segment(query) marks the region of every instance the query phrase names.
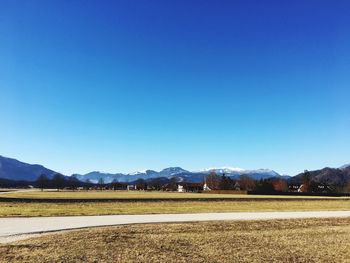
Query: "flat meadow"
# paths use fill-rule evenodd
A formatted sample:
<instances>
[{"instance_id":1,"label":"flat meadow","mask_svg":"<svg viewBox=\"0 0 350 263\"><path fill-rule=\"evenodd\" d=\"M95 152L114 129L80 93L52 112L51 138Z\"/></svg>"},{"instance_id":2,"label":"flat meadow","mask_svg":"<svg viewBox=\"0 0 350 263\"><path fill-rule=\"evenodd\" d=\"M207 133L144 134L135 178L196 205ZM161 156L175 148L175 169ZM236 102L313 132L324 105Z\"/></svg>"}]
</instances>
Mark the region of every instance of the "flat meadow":
<instances>
[{"instance_id":1,"label":"flat meadow","mask_svg":"<svg viewBox=\"0 0 350 263\"><path fill-rule=\"evenodd\" d=\"M27 191L25 192L18 192L4 193L1 195L0 210L0 217L33 216L67 216L90 215L143 214L180 213L230 212L278 211L323 211L346 210L350 210L350 198L327 197L327 198L321 197L268 196L220 194L186 193L152 192L126 191L57 191ZM22 200L14 201L17 197ZM12 198L8 200L5 198Z\"/></svg>"}]
</instances>

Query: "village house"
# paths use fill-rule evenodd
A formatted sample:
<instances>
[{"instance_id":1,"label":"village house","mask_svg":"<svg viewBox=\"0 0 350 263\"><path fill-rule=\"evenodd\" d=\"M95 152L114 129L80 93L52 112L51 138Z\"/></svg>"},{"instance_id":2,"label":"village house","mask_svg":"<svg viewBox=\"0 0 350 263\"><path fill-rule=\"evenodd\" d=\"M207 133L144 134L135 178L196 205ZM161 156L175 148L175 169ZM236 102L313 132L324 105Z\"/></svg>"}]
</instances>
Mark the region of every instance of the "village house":
<instances>
[{"instance_id":1,"label":"village house","mask_svg":"<svg viewBox=\"0 0 350 263\"><path fill-rule=\"evenodd\" d=\"M204 187L204 184L202 183L178 183L178 192L199 192L203 191Z\"/></svg>"}]
</instances>

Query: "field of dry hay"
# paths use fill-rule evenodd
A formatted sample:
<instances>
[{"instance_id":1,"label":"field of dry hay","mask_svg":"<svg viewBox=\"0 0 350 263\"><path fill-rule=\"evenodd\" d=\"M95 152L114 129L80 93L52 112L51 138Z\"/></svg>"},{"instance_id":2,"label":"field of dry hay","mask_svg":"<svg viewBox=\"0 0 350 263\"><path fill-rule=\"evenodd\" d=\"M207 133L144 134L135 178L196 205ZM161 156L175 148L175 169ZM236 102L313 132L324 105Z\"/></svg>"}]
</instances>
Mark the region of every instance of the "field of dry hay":
<instances>
[{"instance_id":1,"label":"field of dry hay","mask_svg":"<svg viewBox=\"0 0 350 263\"><path fill-rule=\"evenodd\" d=\"M328 262L350 262L350 218L344 219L317 219L225 222L212 222L165 224L134 225L74 231L50 235L0 246L0 262Z\"/></svg>"},{"instance_id":2,"label":"field of dry hay","mask_svg":"<svg viewBox=\"0 0 350 263\"><path fill-rule=\"evenodd\" d=\"M0 217L27 216L65 216L88 215L101 215L124 214L149 214L172 213L192 213L215 212L229 212L272 211L311 211L350 210L350 200L336 200L294 200L266 201L267 200L256 201L196 201L174 202L170 201L148 202L139 201L135 202L88 202L62 203L58 202L52 203L40 203L34 202L30 203L14 202L0 202Z\"/></svg>"},{"instance_id":3,"label":"field of dry hay","mask_svg":"<svg viewBox=\"0 0 350 263\"><path fill-rule=\"evenodd\" d=\"M145 199L199 199L197 198L206 199L213 199L217 198L224 199L229 199L233 198L240 199L310 199L350 200L350 197L337 197L315 196L300 196L278 195L258 195L236 194L194 193L165 192L161 191L113 191L109 190L103 191L64 191L46 190L44 191L34 190L28 191L14 191L2 194L1 197L36 199L115 199L119 200L128 199L136 199L140 200Z\"/></svg>"}]
</instances>

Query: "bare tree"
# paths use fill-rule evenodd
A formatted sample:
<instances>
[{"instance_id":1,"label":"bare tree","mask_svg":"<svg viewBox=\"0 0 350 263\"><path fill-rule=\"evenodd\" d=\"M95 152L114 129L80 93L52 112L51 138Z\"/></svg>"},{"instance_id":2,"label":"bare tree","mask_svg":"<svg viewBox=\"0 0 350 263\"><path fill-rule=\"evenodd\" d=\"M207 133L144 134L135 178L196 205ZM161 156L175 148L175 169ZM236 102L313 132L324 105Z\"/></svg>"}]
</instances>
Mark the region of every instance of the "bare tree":
<instances>
[{"instance_id":1,"label":"bare tree","mask_svg":"<svg viewBox=\"0 0 350 263\"><path fill-rule=\"evenodd\" d=\"M65 181L65 179L63 175L59 173L56 173L53 178L52 181L53 185L57 190L58 191L63 188Z\"/></svg>"},{"instance_id":2,"label":"bare tree","mask_svg":"<svg viewBox=\"0 0 350 263\"><path fill-rule=\"evenodd\" d=\"M220 179L220 177L213 171L207 176L206 176L205 180L207 185L210 189L215 190L219 189Z\"/></svg>"},{"instance_id":3,"label":"bare tree","mask_svg":"<svg viewBox=\"0 0 350 263\"><path fill-rule=\"evenodd\" d=\"M101 178L99 178L98 183L98 185L101 191L103 190L104 184L104 180L101 176Z\"/></svg>"},{"instance_id":4,"label":"bare tree","mask_svg":"<svg viewBox=\"0 0 350 263\"><path fill-rule=\"evenodd\" d=\"M350 193L350 180L345 186L343 192L348 193Z\"/></svg>"},{"instance_id":5,"label":"bare tree","mask_svg":"<svg viewBox=\"0 0 350 263\"><path fill-rule=\"evenodd\" d=\"M241 189L249 191L253 190L255 186L255 182L252 178L247 175L244 175L244 174L240 176L238 181L241 188Z\"/></svg>"},{"instance_id":6,"label":"bare tree","mask_svg":"<svg viewBox=\"0 0 350 263\"><path fill-rule=\"evenodd\" d=\"M38 186L41 190L42 192L44 188L47 187L48 181L48 179L46 175L44 174L40 174L42 175L39 175L36 181L37 188Z\"/></svg>"},{"instance_id":7,"label":"bare tree","mask_svg":"<svg viewBox=\"0 0 350 263\"><path fill-rule=\"evenodd\" d=\"M85 184L85 188L88 192L90 186L91 186L92 183L91 182L89 179L86 179Z\"/></svg>"},{"instance_id":8,"label":"bare tree","mask_svg":"<svg viewBox=\"0 0 350 263\"><path fill-rule=\"evenodd\" d=\"M116 179L112 179L114 180L111 182L111 188L115 191L117 188L118 181Z\"/></svg>"},{"instance_id":9,"label":"bare tree","mask_svg":"<svg viewBox=\"0 0 350 263\"><path fill-rule=\"evenodd\" d=\"M68 184L69 186L73 191L76 190L79 185L80 181L78 179L76 175L71 175L68 180Z\"/></svg>"},{"instance_id":10,"label":"bare tree","mask_svg":"<svg viewBox=\"0 0 350 263\"><path fill-rule=\"evenodd\" d=\"M162 182L160 178L155 178L150 181L150 185L153 189L158 191L161 190L162 186Z\"/></svg>"},{"instance_id":11,"label":"bare tree","mask_svg":"<svg viewBox=\"0 0 350 263\"><path fill-rule=\"evenodd\" d=\"M139 179L137 179L135 183L137 189L140 190L146 190L147 188L147 184L145 180L141 178Z\"/></svg>"},{"instance_id":12,"label":"bare tree","mask_svg":"<svg viewBox=\"0 0 350 263\"><path fill-rule=\"evenodd\" d=\"M176 191L177 189L177 179L176 177L172 177L171 179L170 177L169 188L171 191Z\"/></svg>"},{"instance_id":13,"label":"bare tree","mask_svg":"<svg viewBox=\"0 0 350 263\"><path fill-rule=\"evenodd\" d=\"M307 192L309 191L309 187L311 182L311 175L309 171L308 170L304 170L304 172L302 176L302 179L304 187L304 191Z\"/></svg>"}]
</instances>

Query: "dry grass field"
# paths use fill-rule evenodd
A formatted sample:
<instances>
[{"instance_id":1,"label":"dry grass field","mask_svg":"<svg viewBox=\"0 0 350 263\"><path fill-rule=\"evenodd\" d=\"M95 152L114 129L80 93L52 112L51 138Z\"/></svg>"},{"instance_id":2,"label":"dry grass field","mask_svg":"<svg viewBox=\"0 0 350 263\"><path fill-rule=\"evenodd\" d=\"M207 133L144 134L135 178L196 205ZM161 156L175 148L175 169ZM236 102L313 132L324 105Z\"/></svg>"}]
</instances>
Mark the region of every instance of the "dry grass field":
<instances>
[{"instance_id":1,"label":"dry grass field","mask_svg":"<svg viewBox=\"0 0 350 263\"><path fill-rule=\"evenodd\" d=\"M265 200L259 201L189 201L182 202L174 201L144 202L142 200L135 202L85 202L61 203L57 202L51 203L32 202L28 203L16 202L0 202L0 217L19 216L65 216L88 215L134 214L149 214L172 213L190 213L213 212L238 212L261 211L291 211L342 210L350 210L350 200L311 200L269 201Z\"/></svg>"},{"instance_id":2,"label":"dry grass field","mask_svg":"<svg viewBox=\"0 0 350 263\"><path fill-rule=\"evenodd\" d=\"M296 196L261 195L228 194L220 194L198 193L186 193L154 191L81 191L42 191L44 192L33 190L35 191L24 191L3 193L1 197L23 198L42 199L175 199L179 198L194 199L203 198L207 199L214 198L231 198L254 199L260 198L267 199L267 198L272 199L280 198L287 199L331 199L329 200L338 199L350 199L349 197L330 197Z\"/></svg>"},{"instance_id":3,"label":"dry grass field","mask_svg":"<svg viewBox=\"0 0 350 263\"><path fill-rule=\"evenodd\" d=\"M259 211L293 211L338 210L350 210L350 198L328 197L269 196L222 194L190 193L162 192L124 191L56 191L26 191L6 193L2 193L0 197L23 198L32 200L34 202L0 202L0 217L21 216L60 216L93 215L132 214L186 213L217 212L236 212ZM86 200L83 202L62 202L73 199ZM97 201L100 199L110 199L115 201L107 202ZM221 201L209 201L213 198L219 198ZM55 199L47 202L41 199ZM206 201L199 201L195 199L206 199ZM87 200L94 199L94 202ZM172 201L165 199L174 199ZM126 201L129 199L134 201Z\"/></svg>"},{"instance_id":4,"label":"dry grass field","mask_svg":"<svg viewBox=\"0 0 350 263\"><path fill-rule=\"evenodd\" d=\"M350 262L350 218L342 219L315 219L226 222L214 222L163 224L133 225L90 229L60 233L8 244L0 245L0 262L124 262L264 262Z\"/></svg>"},{"instance_id":5,"label":"dry grass field","mask_svg":"<svg viewBox=\"0 0 350 263\"><path fill-rule=\"evenodd\" d=\"M33 191L17 192L5 193L0 196L5 197L23 198L44 199L151 199L174 198L172 199L181 198L198 198L199 196L205 198L216 198L214 197L227 198L232 197L232 195L209 194L187 193L168 192L146 191L110 191L107 190L103 191L40 191ZM237 195L238 198L242 195ZM233 196L236 197L236 195Z\"/></svg>"}]
</instances>

